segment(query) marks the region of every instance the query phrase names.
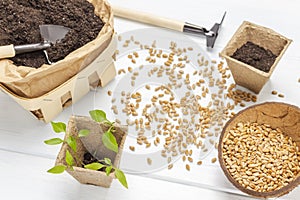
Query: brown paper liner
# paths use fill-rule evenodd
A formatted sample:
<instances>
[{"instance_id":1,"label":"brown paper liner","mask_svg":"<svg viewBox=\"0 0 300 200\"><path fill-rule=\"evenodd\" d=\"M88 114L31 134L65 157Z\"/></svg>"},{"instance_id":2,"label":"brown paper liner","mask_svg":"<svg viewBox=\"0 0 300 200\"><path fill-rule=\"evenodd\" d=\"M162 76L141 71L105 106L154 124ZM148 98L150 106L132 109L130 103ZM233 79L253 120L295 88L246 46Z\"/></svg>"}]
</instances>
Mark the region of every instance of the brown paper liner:
<instances>
[{"instance_id":1,"label":"brown paper liner","mask_svg":"<svg viewBox=\"0 0 300 200\"><path fill-rule=\"evenodd\" d=\"M292 41L289 39L268 28L254 24L250 22L244 21L237 30L220 54L220 56L225 58L228 66L230 69L234 79L237 84L244 87L249 89L258 94L265 84L269 79L279 61L282 57L284 53ZM277 57L274 63L271 67L269 72L267 73L257 69L249 65L230 57L240 47L248 41L252 42L266 49L268 49L273 52Z\"/></svg>"},{"instance_id":2,"label":"brown paper liner","mask_svg":"<svg viewBox=\"0 0 300 200\"><path fill-rule=\"evenodd\" d=\"M229 131L239 123L242 122L246 123L246 122L262 124L268 124L274 129L278 128L282 130L284 134L292 138L292 139L297 145L300 150L300 108L295 106L283 103L273 102L266 102L266 103L255 105L243 110L238 113L230 120L226 124L221 134L219 142L218 153L219 161L222 169L225 175L232 184L240 190L250 195L257 197L261 197L265 198L276 197L281 196L288 193L300 184L300 172L296 177L289 185L283 187L277 190L268 192L259 192L245 188L236 181L230 174L227 170L222 154L223 144L223 138L225 138Z\"/></svg>"},{"instance_id":3,"label":"brown paper liner","mask_svg":"<svg viewBox=\"0 0 300 200\"><path fill-rule=\"evenodd\" d=\"M74 170L66 170L72 176L79 182L83 184L88 184L105 187L110 187L112 181L115 177L114 172L112 172L108 177L105 172L86 169L81 167L79 163L74 168ZM78 134L79 129L77 128L91 130L100 128L99 126L105 130L109 128L106 124L98 123L87 117L76 116L72 116L69 120L66 134L65 139L69 136L73 136ZM117 140L119 147L118 153L113 155L115 157L110 157L113 154L109 153L109 156L112 162L115 167L119 167L119 165L127 133L123 131L126 130L126 127L115 124L116 130L114 134ZM66 165L65 156L67 149L74 157L74 153L72 149L66 144L64 142L59 153L56 160L56 165L60 165L62 164ZM79 158L83 158L83 156L87 151L83 144L81 140L77 140L77 155ZM103 152L104 157L106 152ZM105 150L107 152L109 151Z\"/></svg>"},{"instance_id":4,"label":"brown paper liner","mask_svg":"<svg viewBox=\"0 0 300 200\"><path fill-rule=\"evenodd\" d=\"M106 0L87 0L95 6L95 14L100 17L105 24L98 35L96 39L88 43L82 47L72 52L62 60L50 65L45 64L37 69L25 66L15 66L11 60L5 59L0 60L0 81L3 85L14 93L22 97L31 98L38 97L52 90L62 84L75 75L87 66L106 48L110 41L114 32L113 25L113 15L111 6L107 2Z\"/></svg>"}]
</instances>

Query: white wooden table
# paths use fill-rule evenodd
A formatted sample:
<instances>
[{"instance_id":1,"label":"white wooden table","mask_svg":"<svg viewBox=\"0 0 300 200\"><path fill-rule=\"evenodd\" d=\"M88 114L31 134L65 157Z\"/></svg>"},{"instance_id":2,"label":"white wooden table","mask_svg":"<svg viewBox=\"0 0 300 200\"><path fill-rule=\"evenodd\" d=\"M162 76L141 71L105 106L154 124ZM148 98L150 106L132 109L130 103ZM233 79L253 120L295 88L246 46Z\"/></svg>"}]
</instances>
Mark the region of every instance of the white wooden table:
<instances>
[{"instance_id":1,"label":"white wooden table","mask_svg":"<svg viewBox=\"0 0 300 200\"><path fill-rule=\"evenodd\" d=\"M86 185L81 185L66 173L59 175L45 173L53 164L59 148L44 145L43 141L53 136L50 125L39 122L4 93L0 92L0 199L26 199L30 200L39 199L53 199L57 200L76 199L176 199L230 199L234 200L241 199L250 199L249 197L218 191L218 188L206 188L188 185L188 182L175 183L170 180L160 180L150 175L135 175L127 174L129 189L125 189L115 180L110 189ZM299 14L300 4L297 0L283 1L260 0L246 1L230 0L224 1L220 0L200 1L191 0L179 1L170 0L158 1L136 0L123 1L119 0L111 0L111 4L117 4L121 6L180 20L194 23L209 28L216 22L220 21L222 15L226 10L227 14L214 48L209 54L212 59L216 58L241 23L245 20L271 28L289 38L293 41L274 72L270 80L265 86L258 97L258 102L271 101L282 101L300 106L300 84L298 80L300 76L300 12ZM115 23L115 30L119 33L150 26L116 18ZM76 104L63 111L55 120L67 122L68 118L74 111ZM299 187L287 195L281 199L299 199L300 191ZM285 94L285 98L281 99L269 93L274 89ZM205 39L189 36L205 48ZM91 98L91 93L81 100L76 106L84 106L85 99ZM108 101L103 100L103 108ZM223 183L231 187L229 182Z\"/></svg>"}]
</instances>

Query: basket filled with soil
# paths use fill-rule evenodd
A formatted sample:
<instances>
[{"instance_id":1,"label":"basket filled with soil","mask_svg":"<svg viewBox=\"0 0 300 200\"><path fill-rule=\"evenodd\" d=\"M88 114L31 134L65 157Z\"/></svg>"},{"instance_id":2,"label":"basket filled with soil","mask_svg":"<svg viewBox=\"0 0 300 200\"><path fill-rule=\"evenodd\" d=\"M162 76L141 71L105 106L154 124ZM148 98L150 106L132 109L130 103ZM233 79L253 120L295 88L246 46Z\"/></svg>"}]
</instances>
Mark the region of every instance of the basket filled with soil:
<instances>
[{"instance_id":1,"label":"basket filled with soil","mask_svg":"<svg viewBox=\"0 0 300 200\"><path fill-rule=\"evenodd\" d=\"M288 193L300 184L300 109L296 106L284 103L274 102L268 102L249 107L241 111L226 123L220 137L218 152L220 165L224 173L228 179L235 187L248 194L256 197L267 198L281 196Z\"/></svg>"},{"instance_id":2,"label":"basket filled with soil","mask_svg":"<svg viewBox=\"0 0 300 200\"><path fill-rule=\"evenodd\" d=\"M236 83L251 90L256 93L259 93L267 81L268 81L276 66L291 42L291 40L268 28L245 21L238 29L220 54L221 56L225 58Z\"/></svg>"},{"instance_id":3,"label":"basket filled with soil","mask_svg":"<svg viewBox=\"0 0 300 200\"><path fill-rule=\"evenodd\" d=\"M50 47L43 50L18 54L10 58L6 58L0 59L0 88L5 92L11 96L26 109L34 113L37 118L43 118L44 121L49 121L66 106L70 104L69 100L73 101L79 99L82 95L87 93L86 88L98 81L98 85L104 86L108 82L115 76L115 71L112 58L116 45L113 41L114 36L113 21L113 14L110 5L104 0L55 0L51 1L43 0L32 0L28 1L16 0L0 1L0 7L3 12L0 13L0 46L14 46L40 43L44 42L40 30L40 25L54 25L66 27L68 31L62 39L52 43ZM43 99L48 99L54 111L43 111L42 107L49 107L49 105L39 105ZM78 90L78 94L74 94L73 88L75 83L84 90ZM85 78L85 81L76 81L76 74ZM45 118L46 112L52 112ZM101 60L96 60L102 55ZM110 47L109 52L105 51ZM81 83L86 85L79 86Z\"/></svg>"}]
</instances>

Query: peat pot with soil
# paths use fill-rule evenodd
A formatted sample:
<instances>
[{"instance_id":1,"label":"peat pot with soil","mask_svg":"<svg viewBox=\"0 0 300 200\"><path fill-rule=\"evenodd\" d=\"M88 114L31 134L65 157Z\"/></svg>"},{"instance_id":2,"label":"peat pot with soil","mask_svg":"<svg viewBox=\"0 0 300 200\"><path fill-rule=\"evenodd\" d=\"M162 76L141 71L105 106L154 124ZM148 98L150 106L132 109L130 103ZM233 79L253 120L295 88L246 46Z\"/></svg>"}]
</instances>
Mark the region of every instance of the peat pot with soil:
<instances>
[{"instance_id":1,"label":"peat pot with soil","mask_svg":"<svg viewBox=\"0 0 300 200\"><path fill-rule=\"evenodd\" d=\"M61 122L51 122L52 127L54 132L65 134L64 139L54 138L46 140L45 143L49 145L55 145L62 144L61 148L56 160L55 166L47 171L50 173L57 174L63 173L65 170L78 181L83 184L90 184L105 187L110 187L113 179L116 178L124 187L128 188L127 181L124 173L119 169L119 165L127 132L127 126L123 126L108 120L107 121L105 112L101 110L93 110L89 112L91 117L81 116L71 116L67 126Z\"/></svg>"},{"instance_id":2,"label":"peat pot with soil","mask_svg":"<svg viewBox=\"0 0 300 200\"><path fill-rule=\"evenodd\" d=\"M256 93L259 93L267 81L268 81L276 66L291 42L291 40L283 36L268 28L245 21L238 29L220 54L221 56L225 58L230 69L234 79L237 84L247 88Z\"/></svg>"}]
</instances>

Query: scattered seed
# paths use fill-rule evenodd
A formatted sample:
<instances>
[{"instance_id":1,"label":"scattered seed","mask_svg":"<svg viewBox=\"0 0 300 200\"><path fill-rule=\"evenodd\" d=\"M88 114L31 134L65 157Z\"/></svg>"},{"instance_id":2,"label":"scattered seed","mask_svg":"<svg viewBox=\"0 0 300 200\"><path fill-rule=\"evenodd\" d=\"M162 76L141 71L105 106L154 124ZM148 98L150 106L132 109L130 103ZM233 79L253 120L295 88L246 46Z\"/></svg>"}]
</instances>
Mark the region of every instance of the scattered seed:
<instances>
[{"instance_id":1,"label":"scattered seed","mask_svg":"<svg viewBox=\"0 0 300 200\"><path fill-rule=\"evenodd\" d=\"M126 73L124 69L120 69L119 71L118 69L118 73L119 75L123 73Z\"/></svg>"},{"instance_id":2,"label":"scattered seed","mask_svg":"<svg viewBox=\"0 0 300 200\"><path fill-rule=\"evenodd\" d=\"M186 170L189 171L190 171L190 165L186 164Z\"/></svg>"},{"instance_id":3,"label":"scattered seed","mask_svg":"<svg viewBox=\"0 0 300 200\"><path fill-rule=\"evenodd\" d=\"M139 56L140 55L136 52L133 52L133 54L137 59Z\"/></svg>"},{"instance_id":4,"label":"scattered seed","mask_svg":"<svg viewBox=\"0 0 300 200\"><path fill-rule=\"evenodd\" d=\"M143 143L143 141L139 140L137 140L137 144L142 145Z\"/></svg>"},{"instance_id":5,"label":"scattered seed","mask_svg":"<svg viewBox=\"0 0 300 200\"><path fill-rule=\"evenodd\" d=\"M284 95L282 94L278 94L278 97L283 98L284 98Z\"/></svg>"},{"instance_id":6,"label":"scattered seed","mask_svg":"<svg viewBox=\"0 0 300 200\"><path fill-rule=\"evenodd\" d=\"M201 70L196 70L190 75L185 68L190 59L185 53L194 49L190 47L184 48L178 48L175 42L170 42L170 47L171 53L165 53L161 50L156 48L155 40L151 46L142 44L133 40L126 40L124 45L134 42L142 49L147 49L149 55L145 58L148 63L155 63L156 59L165 64L154 68L148 68L144 67L149 77L161 77L167 75L170 81L163 86L157 87L150 98L151 102L145 105L141 97L137 95L123 94L120 100L124 107L122 111L129 117L134 117L138 121L132 120L128 125L132 124L135 128L138 134L137 143L146 148L150 147L152 143L148 142L144 137L145 131L150 130L152 131L152 136L156 138L153 142L153 146L163 145L164 149L160 154L170 162L170 156L175 156L179 154L184 154L181 159L185 162L187 159L191 164L193 161L192 154L192 150L186 150L190 145L194 145L203 152L207 152L208 148L204 145L202 139L214 136L218 137L221 129L212 133L208 131L211 125L216 125L223 128L223 121L232 116L232 111L236 105L245 106L245 102L254 101L258 98L254 95L235 88L235 85L227 86L226 79L230 78L228 71L228 67L224 67L222 62L218 63L215 61L210 62L203 56L199 55L198 65L203 67ZM177 102L171 89L185 87L189 90L194 90L184 94L186 95ZM205 107L198 105L197 101L205 99L212 96L212 101ZM137 52L133 52L127 57L135 64L136 60L139 56ZM131 77L131 86L134 86L137 79L138 73L134 72ZM230 98L235 102L226 105L219 99ZM217 80L212 74L218 70L222 78ZM220 89L213 95L208 87L217 87ZM152 122L158 123L156 130L151 130ZM181 113L186 117L191 114L192 118L180 119ZM134 68L128 67L128 72L132 73ZM145 85L146 90L151 90L150 85ZM192 94L198 89L201 90L197 95ZM191 131L191 126L195 126L197 131ZM124 69L118 71L118 74L125 73ZM214 141L210 139L211 145L217 145ZM186 169L190 171L190 165L186 165ZM139 107L143 111L140 117ZM198 131L206 134L197 135ZM141 70L144 66L142 65L137 69ZM212 116L211 112L218 112ZM168 169L174 166L169 164ZM199 76L199 80L193 80ZM199 160L198 165L203 164ZM200 116L199 120L195 116ZM159 141L161 136L162 142ZM174 141L178 139L178 143Z\"/></svg>"},{"instance_id":7,"label":"scattered seed","mask_svg":"<svg viewBox=\"0 0 300 200\"><path fill-rule=\"evenodd\" d=\"M118 115L118 111L117 108L113 108L113 111L115 115Z\"/></svg>"},{"instance_id":8,"label":"scattered seed","mask_svg":"<svg viewBox=\"0 0 300 200\"><path fill-rule=\"evenodd\" d=\"M273 95L277 95L277 91L274 90L270 93Z\"/></svg>"},{"instance_id":9,"label":"scattered seed","mask_svg":"<svg viewBox=\"0 0 300 200\"><path fill-rule=\"evenodd\" d=\"M112 91L108 90L110 91L107 92L109 97L110 96L112 95Z\"/></svg>"},{"instance_id":10,"label":"scattered seed","mask_svg":"<svg viewBox=\"0 0 300 200\"><path fill-rule=\"evenodd\" d=\"M151 158L147 158L147 162L149 166L150 165L152 164L152 159Z\"/></svg>"},{"instance_id":11,"label":"scattered seed","mask_svg":"<svg viewBox=\"0 0 300 200\"><path fill-rule=\"evenodd\" d=\"M118 41L122 41L122 36L120 35L118 35Z\"/></svg>"},{"instance_id":12,"label":"scattered seed","mask_svg":"<svg viewBox=\"0 0 300 200\"><path fill-rule=\"evenodd\" d=\"M197 164L198 165L202 165L202 161L198 161Z\"/></svg>"},{"instance_id":13,"label":"scattered seed","mask_svg":"<svg viewBox=\"0 0 300 200\"><path fill-rule=\"evenodd\" d=\"M192 163L193 162L193 158L192 157L188 157L188 161Z\"/></svg>"},{"instance_id":14,"label":"scattered seed","mask_svg":"<svg viewBox=\"0 0 300 200\"><path fill-rule=\"evenodd\" d=\"M163 59L164 58L168 58L168 55L166 54L162 54Z\"/></svg>"},{"instance_id":15,"label":"scattered seed","mask_svg":"<svg viewBox=\"0 0 300 200\"><path fill-rule=\"evenodd\" d=\"M215 149L218 149L218 143L214 143L216 144L214 145Z\"/></svg>"},{"instance_id":16,"label":"scattered seed","mask_svg":"<svg viewBox=\"0 0 300 200\"><path fill-rule=\"evenodd\" d=\"M211 162L214 163L217 161L217 158L212 158Z\"/></svg>"},{"instance_id":17,"label":"scattered seed","mask_svg":"<svg viewBox=\"0 0 300 200\"><path fill-rule=\"evenodd\" d=\"M129 146L129 148L131 151L135 151L135 147L133 146Z\"/></svg>"}]
</instances>

